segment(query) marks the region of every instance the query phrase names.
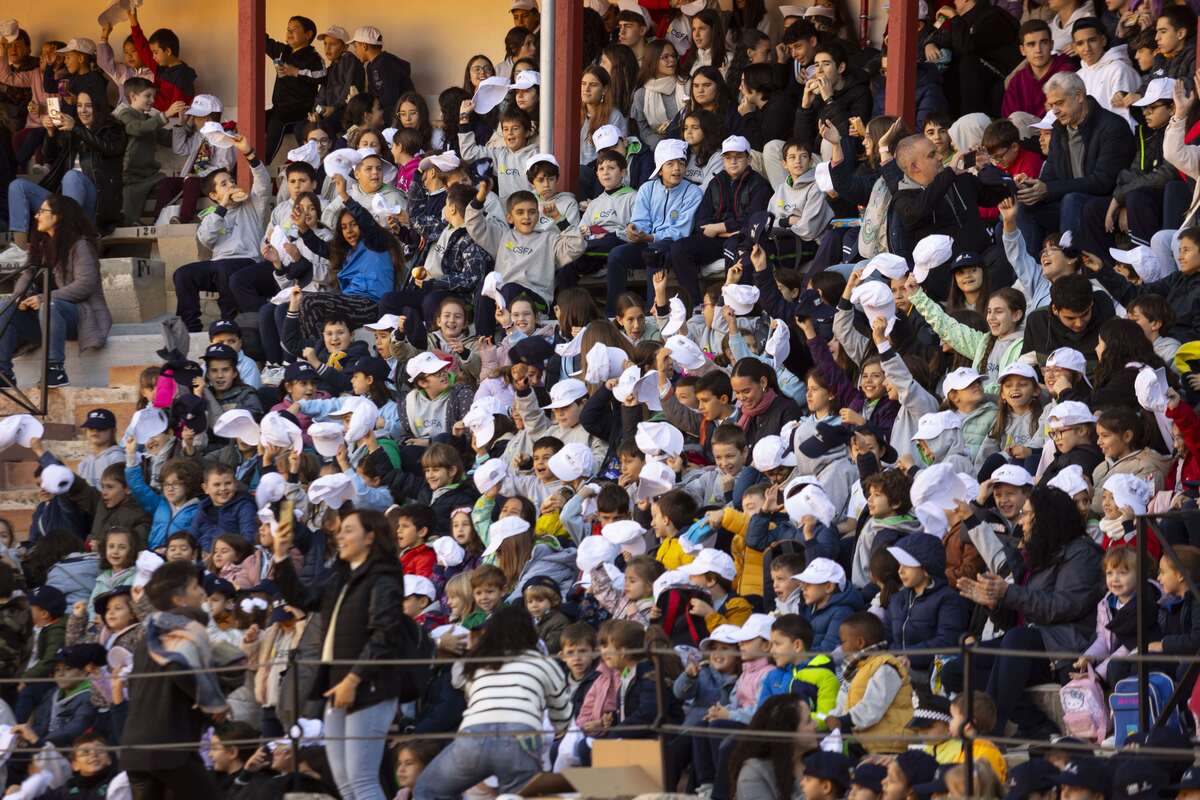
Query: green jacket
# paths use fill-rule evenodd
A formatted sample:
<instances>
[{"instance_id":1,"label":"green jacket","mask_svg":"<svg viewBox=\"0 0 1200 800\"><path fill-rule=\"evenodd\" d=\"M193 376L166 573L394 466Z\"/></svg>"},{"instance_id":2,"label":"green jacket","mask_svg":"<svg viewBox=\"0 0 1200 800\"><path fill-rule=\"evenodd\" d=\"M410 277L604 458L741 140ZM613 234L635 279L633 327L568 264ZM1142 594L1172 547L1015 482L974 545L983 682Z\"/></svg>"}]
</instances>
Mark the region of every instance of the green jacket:
<instances>
[{"instance_id":1,"label":"green jacket","mask_svg":"<svg viewBox=\"0 0 1200 800\"><path fill-rule=\"evenodd\" d=\"M156 161L157 131L165 125L165 119L158 112L147 114L127 106L118 109L113 116L123 125L127 138L123 169L126 180L148 178L160 172L160 164Z\"/></svg>"},{"instance_id":2,"label":"green jacket","mask_svg":"<svg viewBox=\"0 0 1200 800\"><path fill-rule=\"evenodd\" d=\"M972 360L972 367L985 376L984 392L994 396L999 394L998 376L1000 371L1020 358L1023 346L1023 336L997 342L996 347L1002 348L998 355L996 367L994 371L984 362L991 333L979 331L955 320L935 301L930 298L922 291L918 291L909 297L911 303L943 341L947 343L958 353Z\"/></svg>"},{"instance_id":3,"label":"green jacket","mask_svg":"<svg viewBox=\"0 0 1200 800\"><path fill-rule=\"evenodd\" d=\"M65 644L66 632L66 617L63 616L41 630L37 635L34 645L35 663L21 674L21 678L41 678L50 677L52 673L52 664L50 660Z\"/></svg>"}]
</instances>

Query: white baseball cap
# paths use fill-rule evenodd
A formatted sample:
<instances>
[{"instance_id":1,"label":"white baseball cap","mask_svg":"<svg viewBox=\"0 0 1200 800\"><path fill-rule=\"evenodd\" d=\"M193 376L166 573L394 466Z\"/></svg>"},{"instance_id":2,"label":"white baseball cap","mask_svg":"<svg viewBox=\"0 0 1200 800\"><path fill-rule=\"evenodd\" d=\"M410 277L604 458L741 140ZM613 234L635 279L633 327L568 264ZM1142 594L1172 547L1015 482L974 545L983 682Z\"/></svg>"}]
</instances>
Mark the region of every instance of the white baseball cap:
<instances>
[{"instance_id":1,"label":"white baseball cap","mask_svg":"<svg viewBox=\"0 0 1200 800\"><path fill-rule=\"evenodd\" d=\"M189 107L185 113L190 116L203 117L222 112L223 108L221 100L215 96L210 94L198 94L193 98Z\"/></svg>"},{"instance_id":2,"label":"white baseball cap","mask_svg":"<svg viewBox=\"0 0 1200 800\"><path fill-rule=\"evenodd\" d=\"M260 439L265 444L277 447L289 448L298 454L303 450L302 432L298 424L284 416L281 412L274 411L268 413L262 418L260 432Z\"/></svg>"},{"instance_id":3,"label":"white baseball cap","mask_svg":"<svg viewBox=\"0 0 1200 800\"><path fill-rule=\"evenodd\" d=\"M953 256L953 238L943 234L934 234L925 237L916 244L913 251L913 259L914 263L913 276L918 283L923 283L930 271L949 261Z\"/></svg>"},{"instance_id":4,"label":"white baseball cap","mask_svg":"<svg viewBox=\"0 0 1200 800\"><path fill-rule=\"evenodd\" d=\"M597 151L616 146L622 137L620 130L615 125L607 124L598 128L592 135L592 143Z\"/></svg>"},{"instance_id":5,"label":"white baseball cap","mask_svg":"<svg viewBox=\"0 0 1200 800\"><path fill-rule=\"evenodd\" d=\"M655 148L654 155L655 167L649 178L652 179L658 175L663 165L674 160L687 160L687 144L681 139L661 139Z\"/></svg>"},{"instance_id":6,"label":"white baseball cap","mask_svg":"<svg viewBox=\"0 0 1200 800\"><path fill-rule=\"evenodd\" d=\"M673 489L675 482L675 473L664 461L648 460L643 466L639 473L638 485L634 497L634 501L652 500Z\"/></svg>"},{"instance_id":7,"label":"white baseball cap","mask_svg":"<svg viewBox=\"0 0 1200 800\"><path fill-rule=\"evenodd\" d=\"M457 153L453 150L447 150L445 152L424 157L419 163L419 170L422 172L432 167L437 169L442 172L450 172L458 169L461 165L461 160Z\"/></svg>"},{"instance_id":8,"label":"white baseball cap","mask_svg":"<svg viewBox=\"0 0 1200 800\"><path fill-rule=\"evenodd\" d=\"M1005 378L1013 376L1023 377L1036 383L1039 380L1037 374L1033 367L1023 362L1016 361L1003 369L999 375L999 382L1002 383Z\"/></svg>"},{"instance_id":9,"label":"white baseball cap","mask_svg":"<svg viewBox=\"0 0 1200 800\"><path fill-rule=\"evenodd\" d=\"M68 41L64 47L57 50L59 54L74 52L92 56L97 55L97 46L95 42L89 38L84 38L73 38Z\"/></svg>"},{"instance_id":10,"label":"white baseball cap","mask_svg":"<svg viewBox=\"0 0 1200 800\"><path fill-rule=\"evenodd\" d=\"M324 503L330 508L336 510L349 501L354 500L357 494L351 477L343 473L337 473L317 478L309 485L308 498L311 503L317 504Z\"/></svg>"},{"instance_id":11,"label":"white baseball cap","mask_svg":"<svg viewBox=\"0 0 1200 800\"><path fill-rule=\"evenodd\" d=\"M476 487L480 493L485 493L505 480L509 474L508 466L502 459L492 458L482 464L475 470L473 478Z\"/></svg>"},{"instance_id":12,"label":"white baseball cap","mask_svg":"<svg viewBox=\"0 0 1200 800\"><path fill-rule=\"evenodd\" d=\"M844 569L836 562L828 558L820 557L809 562L801 573L792 576L792 579L802 583L813 584L835 583L840 591L846 586L846 575Z\"/></svg>"},{"instance_id":13,"label":"white baseball cap","mask_svg":"<svg viewBox=\"0 0 1200 800\"><path fill-rule=\"evenodd\" d=\"M1030 125L1029 128L1041 131L1044 130L1051 130L1056 122L1056 118L1053 112L1047 112L1045 116L1039 121Z\"/></svg>"},{"instance_id":14,"label":"white baseball cap","mask_svg":"<svg viewBox=\"0 0 1200 800\"><path fill-rule=\"evenodd\" d=\"M794 467L797 463L794 449L782 437L775 435L766 435L759 439L755 444L752 450L752 467L762 473L782 467Z\"/></svg>"},{"instance_id":15,"label":"white baseball cap","mask_svg":"<svg viewBox=\"0 0 1200 800\"><path fill-rule=\"evenodd\" d=\"M1143 282L1149 283L1159 280L1166 275L1169 270L1164 269L1162 262L1150 247L1143 245L1138 245L1128 251L1110 247L1109 254L1116 262L1129 265Z\"/></svg>"},{"instance_id":16,"label":"white baseball cap","mask_svg":"<svg viewBox=\"0 0 1200 800\"><path fill-rule=\"evenodd\" d=\"M419 354L408 361L405 368L407 374L412 381L423 375L434 374L449 367L451 362L438 356L432 352L426 351Z\"/></svg>"},{"instance_id":17,"label":"white baseball cap","mask_svg":"<svg viewBox=\"0 0 1200 800\"><path fill-rule=\"evenodd\" d=\"M912 441L928 441L935 438L945 431L956 428L961 428L962 420L956 412L948 410L947 411L926 413L919 418L917 429L911 437Z\"/></svg>"},{"instance_id":18,"label":"white baseball cap","mask_svg":"<svg viewBox=\"0 0 1200 800\"><path fill-rule=\"evenodd\" d=\"M330 38L346 43L351 39L345 28L333 24L316 38L320 41Z\"/></svg>"},{"instance_id":19,"label":"white baseball cap","mask_svg":"<svg viewBox=\"0 0 1200 800\"><path fill-rule=\"evenodd\" d=\"M488 530L488 545L483 554L485 557L497 552L503 541L524 533L530 530L530 524L520 516L508 516L493 522Z\"/></svg>"},{"instance_id":20,"label":"white baseball cap","mask_svg":"<svg viewBox=\"0 0 1200 800\"><path fill-rule=\"evenodd\" d=\"M1051 430L1059 430L1069 427L1096 422L1097 418L1084 403L1077 401L1062 401L1055 405L1048 416L1047 427Z\"/></svg>"},{"instance_id":21,"label":"white baseball cap","mask_svg":"<svg viewBox=\"0 0 1200 800\"><path fill-rule=\"evenodd\" d=\"M400 322L400 316L393 314L384 314L380 319L373 323L368 323L363 326L368 329L377 331L394 330Z\"/></svg>"},{"instance_id":22,"label":"white baseball cap","mask_svg":"<svg viewBox=\"0 0 1200 800\"><path fill-rule=\"evenodd\" d=\"M639 422L636 429L635 443L648 456L663 456L676 457L682 453L684 445L684 436L682 432L669 422Z\"/></svg>"},{"instance_id":23,"label":"white baseball cap","mask_svg":"<svg viewBox=\"0 0 1200 800\"><path fill-rule=\"evenodd\" d=\"M1160 77L1152 80L1148 83L1144 95L1132 105L1139 107L1145 107L1157 102L1166 101L1173 102L1176 79L1168 77Z\"/></svg>"},{"instance_id":24,"label":"white baseball cap","mask_svg":"<svg viewBox=\"0 0 1200 800\"><path fill-rule=\"evenodd\" d=\"M294 163L301 162L309 164L315 170L321 166L321 158L318 143L314 140L308 140L304 144L289 150L286 156L288 162Z\"/></svg>"},{"instance_id":25,"label":"white baseball cap","mask_svg":"<svg viewBox=\"0 0 1200 800\"><path fill-rule=\"evenodd\" d=\"M949 523L944 510L934 503L926 503L914 506L913 513L919 522L924 533L935 536L940 539L944 538L949 529Z\"/></svg>"},{"instance_id":26,"label":"white baseball cap","mask_svg":"<svg viewBox=\"0 0 1200 800\"><path fill-rule=\"evenodd\" d=\"M526 173L537 163L547 163L553 165L556 169L560 168L559 162L553 154L547 153L538 153L529 157L526 163Z\"/></svg>"},{"instance_id":27,"label":"white baseball cap","mask_svg":"<svg viewBox=\"0 0 1200 800\"><path fill-rule=\"evenodd\" d=\"M713 548L703 548L691 563L682 566L678 569L685 574L691 576L715 573L727 580L731 581L735 579L737 574L735 563L729 554Z\"/></svg>"},{"instance_id":28,"label":"white baseball cap","mask_svg":"<svg viewBox=\"0 0 1200 800\"><path fill-rule=\"evenodd\" d=\"M721 153L723 154L733 152L750 153L751 147L746 137L734 134L723 139Z\"/></svg>"},{"instance_id":29,"label":"white baseball cap","mask_svg":"<svg viewBox=\"0 0 1200 800\"><path fill-rule=\"evenodd\" d=\"M315 422L310 425L306 432L311 439L318 454L326 458L331 458L337 455L343 441L344 429L342 425L335 422Z\"/></svg>"},{"instance_id":30,"label":"white baseball cap","mask_svg":"<svg viewBox=\"0 0 1200 800\"><path fill-rule=\"evenodd\" d=\"M1127 473L1120 473L1106 477L1101 490L1111 492L1114 504L1119 508L1130 507L1136 515L1144 515L1154 491L1152 484L1133 474Z\"/></svg>"},{"instance_id":31,"label":"white baseball cap","mask_svg":"<svg viewBox=\"0 0 1200 800\"><path fill-rule=\"evenodd\" d=\"M646 552L646 543L645 539L646 529L633 520L618 520L604 526L601 530L601 537L623 551L631 555L640 555Z\"/></svg>"},{"instance_id":32,"label":"white baseball cap","mask_svg":"<svg viewBox=\"0 0 1200 800\"><path fill-rule=\"evenodd\" d=\"M1060 347L1055 350L1047 357L1046 366L1051 368L1068 369L1085 375L1087 370L1086 360L1082 353L1075 349L1067 347Z\"/></svg>"},{"instance_id":33,"label":"white baseball cap","mask_svg":"<svg viewBox=\"0 0 1200 800\"><path fill-rule=\"evenodd\" d=\"M596 567L613 561L620 552L619 547L605 537L592 535L584 537L578 546L576 554L576 566L582 573L586 574Z\"/></svg>"},{"instance_id":34,"label":"white baseball cap","mask_svg":"<svg viewBox=\"0 0 1200 800\"><path fill-rule=\"evenodd\" d=\"M756 613L750 615L739 629L738 636L739 643L759 638L770 641L771 629L776 619L768 614Z\"/></svg>"},{"instance_id":35,"label":"white baseball cap","mask_svg":"<svg viewBox=\"0 0 1200 800\"><path fill-rule=\"evenodd\" d=\"M43 468L40 477L40 486L42 490L52 495L62 495L72 487L75 477L73 472L65 466L60 464L51 464Z\"/></svg>"},{"instance_id":36,"label":"white baseball cap","mask_svg":"<svg viewBox=\"0 0 1200 800\"><path fill-rule=\"evenodd\" d=\"M450 536L439 536L430 545L436 555L437 564L444 567L453 567L462 564L466 556L466 550Z\"/></svg>"},{"instance_id":37,"label":"white baseball cap","mask_svg":"<svg viewBox=\"0 0 1200 800\"><path fill-rule=\"evenodd\" d=\"M260 443L260 427L254 420L251 412L245 409L232 409L223 413L215 422L212 427L213 435L224 438L236 439L247 445L256 446ZM340 440L341 433L340 428L338 434Z\"/></svg>"},{"instance_id":38,"label":"white baseball cap","mask_svg":"<svg viewBox=\"0 0 1200 800\"><path fill-rule=\"evenodd\" d=\"M412 575L406 574L404 577L404 597L419 595L427 597L432 601L437 599L437 592L433 583L429 578L419 575Z\"/></svg>"},{"instance_id":39,"label":"white baseball cap","mask_svg":"<svg viewBox=\"0 0 1200 800\"><path fill-rule=\"evenodd\" d=\"M780 5L778 10L783 18L786 19L792 17L803 17L805 9L805 6L795 5Z\"/></svg>"},{"instance_id":40,"label":"white baseball cap","mask_svg":"<svg viewBox=\"0 0 1200 800\"><path fill-rule=\"evenodd\" d=\"M1034 478L1024 467L1014 464L1004 464L992 472L991 479L994 484L1004 484L1017 487L1034 485Z\"/></svg>"},{"instance_id":41,"label":"white baseball cap","mask_svg":"<svg viewBox=\"0 0 1200 800\"><path fill-rule=\"evenodd\" d=\"M908 273L908 263L903 257L890 253L880 253L872 258L862 272L862 278L864 279L873 274L878 273L890 279L895 279L903 277Z\"/></svg>"},{"instance_id":42,"label":"white baseball cap","mask_svg":"<svg viewBox=\"0 0 1200 800\"><path fill-rule=\"evenodd\" d=\"M1059 489L1072 498L1079 493L1088 491L1090 487L1084 477L1082 467L1076 463L1062 469L1052 478L1047 482L1047 486Z\"/></svg>"},{"instance_id":43,"label":"white baseball cap","mask_svg":"<svg viewBox=\"0 0 1200 800\"><path fill-rule=\"evenodd\" d=\"M27 448L32 444L33 439L40 438L44 435L44 427L40 421L28 414L15 414L0 419L0 451L14 444Z\"/></svg>"},{"instance_id":44,"label":"white baseball cap","mask_svg":"<svg viewBox=\"0 0 1200 800\"><path fill-rule=\"evenodd\" d=\"M757 286L742 284L728 284L722 287L722 296L724 303L730 307L738 317L749 314L760 298L760 292Z\"/></svg>"},{"instance_id":45,"label":"white baseball cap","mask_svg":"<svg viewBox=\"0 0 1200 800\"><path fill-rule=\"evenodd\" d=\"M699 647L703 650L715 643L735 645L742 641L738 638L740 629L737 625L723 624L718 626L705 638L700 641Z\"/></svg>"},{"instance_id":46,"label":"white baseball cap","mask_svg":"<svg viewBox=\"0 0 1200 800\"><path fill-rule=\"evenodd\" d=\"M541 408L548 410L566 407L587 396L588 392L587 386L584 382L574 378L569 378L556 382L551 388L549 394L550 402Z\"/></svg>"},{"instance_id":47,"label":"white baseball cap","mask_svg":"<svg viewBox=\"0 0 1200 800\"><path fill-rule=\"evenodd\" d=\"M619 0L618 7L620 11L640 14L642 17L647 27L653 27L653 22L648 10L641 6L638 0Z\"/></svg>"},{"instance_id":48,"label":"white baseball cap","mask_svg":"<svg viewBox=\"0 0 1200 800\"><path fill-rule=\"evenodd\" d=\"M630 360L627 352L623 348L609 346L597 341L586 355L586 370L583 376L587 383L601 384L613 378L619 378L625 369L625 362Z\"/></svg>"},{"instance_id":49,"label":"white baseball cap","mask_svg":"<svg viewBox=\"0 0 1200 800\"><path fill-rule=\"evenodd\" d=\"M383 43L383 37L382 33L378 28L371 26L361 26L356 28L353 35L348 43L360 43L375 46L381 46Z\"/></svg>"},{"instance_id":50,"label":"white baseball cap","mask_svg":"<svg viewBox=\"0 0 1200 800\"><path fill-rule=\"evenodd\" d=\"M523 10L537 10L538 6L535 0L512 0L510 7L510 11Z\"/></svg>"},{"instance_id":51,"label":"white baseball cap","mask_svg":"<svg viewBox=\"0 0 1200 800\"><path fill-rule=\"evenodd\" d=\"M708 361L698 344L686 336L677 334L667 338L664 346L674 362L684 369L691 371L699 369Z\"/></svg>"},{"instance_id":52,"label":"white baseball cap","mask_svg":"<svg viewBox=\"0 0 1200 800\"><path fill-rule=\"evenodd\" d=\"M945 463L937 463L920 470L913 481L910 497L914 505L930 502L944 508L954 507L959 500L964 498L966 487L952 465Z\"/></svg>"},{"instance_id":53,"label":"white baseball cap","mask_svg":"<svg viewBox=\"0 0 1200 800\"><path fill-rule=\"evenodd\" d=\"M943 388L946 393L953 390L961 390L966 388L978 381L982 380L984 376L971 367L960 367L947 374L944 380Z\"/></svg>"},{"instance_id":54,"label":"white baseball cap","mask_svg":"<svg viewBox=\"0 0 1200 800\"><path fill-rule=\"evenodd\" d=\"M132 436L137 444L144 444L151 438L167 430L169 424L166 414L160 409L150 406L137 411L133 414L126 433L126 438Z\"/></svg>"},{"instance_id":55,"label":"white baseball cap","mask_svg":"<svg viewBox=\"0 0 1200 800\"><path fill-rule=\"evenodd\" d=\"M547 467L556 478L565 482L570 482L582 477L591 475L595 468L595 458L590 446L580 442L568 442L548 460Z\"/></svg>"},{"instance_id":56,"label":"white baseball cap","mask_svg":"<svg viewBox=\"0 0 1200 800\"><path fill-rule=\"evenodd\" d=\"M513 81L510 88L518 91L531 89L535 86L541 86L541 77L537 70L527 69L522 71L513 77Z\"/></svg>"}]
</instances>

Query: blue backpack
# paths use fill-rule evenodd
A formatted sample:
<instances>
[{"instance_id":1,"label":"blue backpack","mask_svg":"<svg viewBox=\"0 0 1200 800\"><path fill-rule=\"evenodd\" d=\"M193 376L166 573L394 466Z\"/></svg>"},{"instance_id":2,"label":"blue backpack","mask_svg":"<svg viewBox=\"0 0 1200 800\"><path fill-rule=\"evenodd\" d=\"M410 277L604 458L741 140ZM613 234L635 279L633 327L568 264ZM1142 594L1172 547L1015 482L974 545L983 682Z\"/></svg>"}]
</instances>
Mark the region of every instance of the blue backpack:
<instances>
[{"instance_id":1,"label":"blue backpack","mask_svg":"<svg viewBox=\"0 0 1200 800\"><path fill-rule=\"evenodd\" d=\"M1118 681L1109 698L1109 704L1112 712L1116 746L1121 747L1129 736L1139 731L1139 712L1138 679L1135 675ZM1158 719L1174 691L1173 679L1161 672L1151 672L1148 677L1149 722L1152 726ZM1181 724L1178 709L1173 709L1164 726L1181 731Z\"/></svg>"}]
</instances>

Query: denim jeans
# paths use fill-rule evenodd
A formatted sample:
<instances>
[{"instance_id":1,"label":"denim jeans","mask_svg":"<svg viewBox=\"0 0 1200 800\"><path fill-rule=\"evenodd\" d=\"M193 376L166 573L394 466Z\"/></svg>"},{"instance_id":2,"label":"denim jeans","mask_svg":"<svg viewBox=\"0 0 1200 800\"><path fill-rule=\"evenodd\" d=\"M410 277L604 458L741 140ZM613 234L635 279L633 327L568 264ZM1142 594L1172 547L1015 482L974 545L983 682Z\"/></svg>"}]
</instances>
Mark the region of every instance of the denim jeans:
<instances>
[{"instance_id":1,"label":"denim jeans","mask_svg":"<svg viewBox=\"0 0 1200 800\"><path fill-rule=\"evenodd\" d=\"M39 312L17 310L5 300L4 310L0 311L0 371L12 373L12 355L20 344L40 341ZM49 351L49 361L53 364L62 364L65 360L65 342L69 339L74 340L78 338L79 311L75 303L56 300L51 302L50 311L51 317Z\"/></svg>"},{"instance_id":2,"label":"denim jeans","mask_svg":"<svg viewBox=\"0 0 1200 800\"><path fill-rule=\"evenodd\" d=\"M343 800L384 800L385 796L379 781L379 767L385 748L385 738L396 711L397 701L391 698L351 713L327 705L324 716L327 755L332 775Z\"/></svg>"},{"instance_id":3,"label":"denim jeans","mask_svg":"<svg viewBox=\"0 0 1200 800\"><path fill-rule=\"evenodd\" d=\"M32 216L51 192L35 183L23 178L18 178L8 185L9 230L28 233ZM69 170L63 176L60 190L61 194L74 200L80 205L89 220L95 221L96 209L96 188L88 177L78 170Z\"/></svg>"},{"instance_id":4,"label":"denim jeans","mask_svg":"<svg viewBox=\"0 0 1200 800\"><path fill-rule=\"evenodd\" d=\"M1071 231L1077 239L1080 235L1084 206L1096 196L1073 192L1065 195L1058 201L1044 201L1032 206L1018 204L1017 224L1032 258L1038 259L1046 236L1050 233Z\"/></svg>"},{"instance_id":5,"label":"denim jeans","mask_svg":"<svg viewBox=\"0 0 1200 800\"><path fill-rule=\"evenodd\" d=\"M460 732L474 735L454 740L447 748L440 752L421 774L413 790L413 800L457 800L464 791L490 776L495 775L499 782L497 794L513 793L542 769L540 731L524 725L508 723L469 726ZM507 735L520 732L526 735Z\"/></svg>"}]
</instances>

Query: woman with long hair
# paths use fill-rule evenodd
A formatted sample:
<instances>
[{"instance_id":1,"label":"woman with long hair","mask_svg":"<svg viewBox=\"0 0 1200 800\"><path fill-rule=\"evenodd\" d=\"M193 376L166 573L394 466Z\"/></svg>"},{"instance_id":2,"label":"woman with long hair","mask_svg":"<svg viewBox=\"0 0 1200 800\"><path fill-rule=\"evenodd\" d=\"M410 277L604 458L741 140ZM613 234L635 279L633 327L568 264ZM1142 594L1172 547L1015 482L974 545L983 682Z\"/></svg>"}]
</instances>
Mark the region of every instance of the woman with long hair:
<instances>
[{"instance_id":1,"label":"woman with long hair","mask_svg":"<svg viewBox=\"0 0 1200 800\"><path fill-rule=\"evenodd\" d=\"M1112 406L1139 407L1134 384L1140 367L1131 365L1140 364L1156 368L1165 366L1138 324L1129 319L1114 317L1101 325L1098 334L1096 351L1099 362L1096 368L1093 384L1091 406L1096 409Z\"/></svg>"},{"instance_id":2,"label":"woman with long hair","mask_svg":"<svg viewBox=\"0 0 1200 800\"><path fill-rule=\"evenodd\" d=\"M481 83L488 78L496 76L496 68L490 58L483 54L476 54L469 58L464 70L462 89L469 96L473 95ZM457 108L453 116L457 117ZM511 69L511 62L509 68Z\"/></svg>"},{"instance_id":3,"label":"woman with long hair","mask_svg":"<svg viewBox=\"0 0 1200 800\"><path fill-rule=\"evenodd\" d=\"M633 50L625 45L615 43L604 47L598 64L609 73L612 83L613 106L627 118L630 116L633 94L638 85L639 65Z\"/></svg>"},{"instance_id":4,"label":"woman with long hair","mask_svg":"<svg viewBox=\"0 0 1200 800\"><path fill-rule=\"evenodd\" d=\"M714 67L723 73L727 67L728 57L725 30L719 10L706 8L691 17L690 23L692 47L687 53L687 57L690 61L689 70L693 74L699 69L706 66Z\"/></svg>"},{"instance_id":5,"label":"woman with long hair","mask_svg":"<svg viewBox=\"0 0 1200 800\"><path fill-rule=\"evenodd\" d=\"M537 42L536 37L527 29L519 26L509 29L504 38L505 57L495 68L493 74L498 77L511 77L515 62L522 58L532 57L536 54Z\"/></svg>"},{"instance_id":6,"label":"woman with long hair","mask_svg":"<svg viewBox=\"0 0 1200 800\"><path fill-rule=\"evenodd\" d=\"M645 45L645 55L636 82L638 87L633 93L630 112L637 128L637 136L651 152L665 135L673 120L687 102L687 85L679 78L679 58L675 49L667 40L655 39Z\"/></svg>"},{"instance_id":7,"label":"woman with long hair","mask_svg":"<svg viewBox=\"0 0 1200 800\"><path fill-rule=\"evenodd\" d=\"M398 698L407 699L404 671L393 666L372 666L372 662L416 656L420 635L416 627L404 614L404 577L392 531L383 513L359 509L344 516L335 537L337 561L330 579L316 587L302 582L290 558L294 540L290 531L278 533L274 539L274 578L288 603L309 612L320 611L321 662L310 698L325 699L324 725L330 769L343 800L382 800L384 796L379 781L379 766L384 750L387 732L396 712Z\"/></svg>"},{"instance_id":8,"label":"woman with long hair","mask_svg":"<svg viewBox=\"0 0 1200 800\"><path fill-rule=\"evenodd\" d=\"M684 117L695 110L704 110L715 114L722 124L722 136L741 132L741 122L733 95L720 70L716 67L709 65L700 67L692 73L689 96L688 100L674 118L666 134L667 138L680 138Z\"/></svg>"},{"instance_id":9,"label":"woman with long hair","mask_svg":"<svg viewBox=\"0 0 1200 800\"><path fill-rule=\"evenodd\" d=\"M384 121L384 116L381 104L374 94L367 92L360 92L352 97L347 101L342 120L343 142L358 128L371 128L377 130L382 129Z\"/></svg>"},{"instance_id":10,"label":"woman with long hair","mask_svg":"<svg viewBox=\"0 0 1200 800\"><path fill-rule=\"evenodd\" d=\"M976 659L978 679L995 702L997 713L995 731L1003 731L1010 717L1018 726L1018 737L1037 737L1052 727L1042 713L1024 697L1024 688L1038 683L1065 682L1072 661L1061 662L1023 656L985 655L987 650L1050 651L1084 652L1095 635L1095 606L1106 590L1101 575L1102 550L1089 536L1073 499L1058 488L1034 487L1020 516L1022 559L1011 565L1013 582L989 572L974 578L959 578L957 588L964 597L1007 618L996 620L1002 625L1021 620L1000 637L980 644Z\"/></svg>"},{"instance_id":11,"label":"woman with long hair","mask_svg":"<svg viewBox=\"0 0 1200 800\"><path fill-rule=\"evenodd\" d=\"M488 619L477 642L453 671L452 683L464 691L467 703L458 730L463 736L452 741L422 772L413 790L413 800L450 800L490 775L499 779L498 793L513 793L541 770L541 749L544 716L548 716L557 737L565 732L573 713L564 670L550 657L541 653L534 621L522 603L499 607Z\"/></svg>"},{"instance_id":12,"label":"woman with long hair","mask_svg":"<svg viewBox=\"0 0 1200 800\"><path fill-rule=\"evenodd\" d=\"M445 144L442 133L434 128L430 116L428 105L423 96L416 92L406 92L398 99L392 127L413 129L417 131L421 138L421 150L425 153L441 150Z\"/></svg>"},{"instance_id":13,"label":"woman with long hair","mask_svg":"<svg viewBox=\"0 0 1200 800\"><path fill-rule=\"evenodd\" d=\"M738 407L735 423L745 431L748 446L752 448L763 436L777 433L786 421L800 421L802 415L798 405L781 392L775 372L769 364L752 357L740 359L735 365L731 375L731 384Z\"/></svg>"},{"instance_id":14,"label":"woman with long hair","mask_svg":"<svg viewBox=\"0 0 1200 800\"><path fill-rule=\"evenodd\" d=\"M623 114L616 106L612 79L607 70L597 64L584 69L581 81L582 117L580 133L580 165L589 164L596 159L596 149L592 141L592 136L597 129L605 125L612 125L619 129L622 136L627 135L627 123Z\"/></svg>"},{"instance_id":15,"label":"woman with long hair","mask_svg":"<svg viewBox=\"0 0 1200 800\"><path fill-rule=\"evenodd\" d=\"M755 738L740 739L733 747L728 774L734 782L731 800L765 799L788 800L799 793L795 764L802 757L800 741L787 738ZM815 734L815 725L812 721L808 702L792 694L772 696L761 704L750 721L747 730L782 732L799 731L803 722L812 727L811 733Z\"/></svg>"},{"instance_id":16,"label":"woman with long hair","mask_svg":"<svg viewBox=\"0 0 1200 800\"><path fill-rule=\"evenodd\" d=\"M97 234L78 203L65 195L45 195L35 213L35 229L30 238L29 265L17 277L11 297L0 306L0 373L15 387L12 358L18 347L24 344L37 344L41 339L39 313L50 314L50 335L47 343L49 367L45 389L66 386L69 382L64 366L66 340L78 340L81 352L105 346L112 322L101 283ZM50 270L52 289L49 308L43 308L44 294L39 268Z\"/></svg>"}]
</instances>

